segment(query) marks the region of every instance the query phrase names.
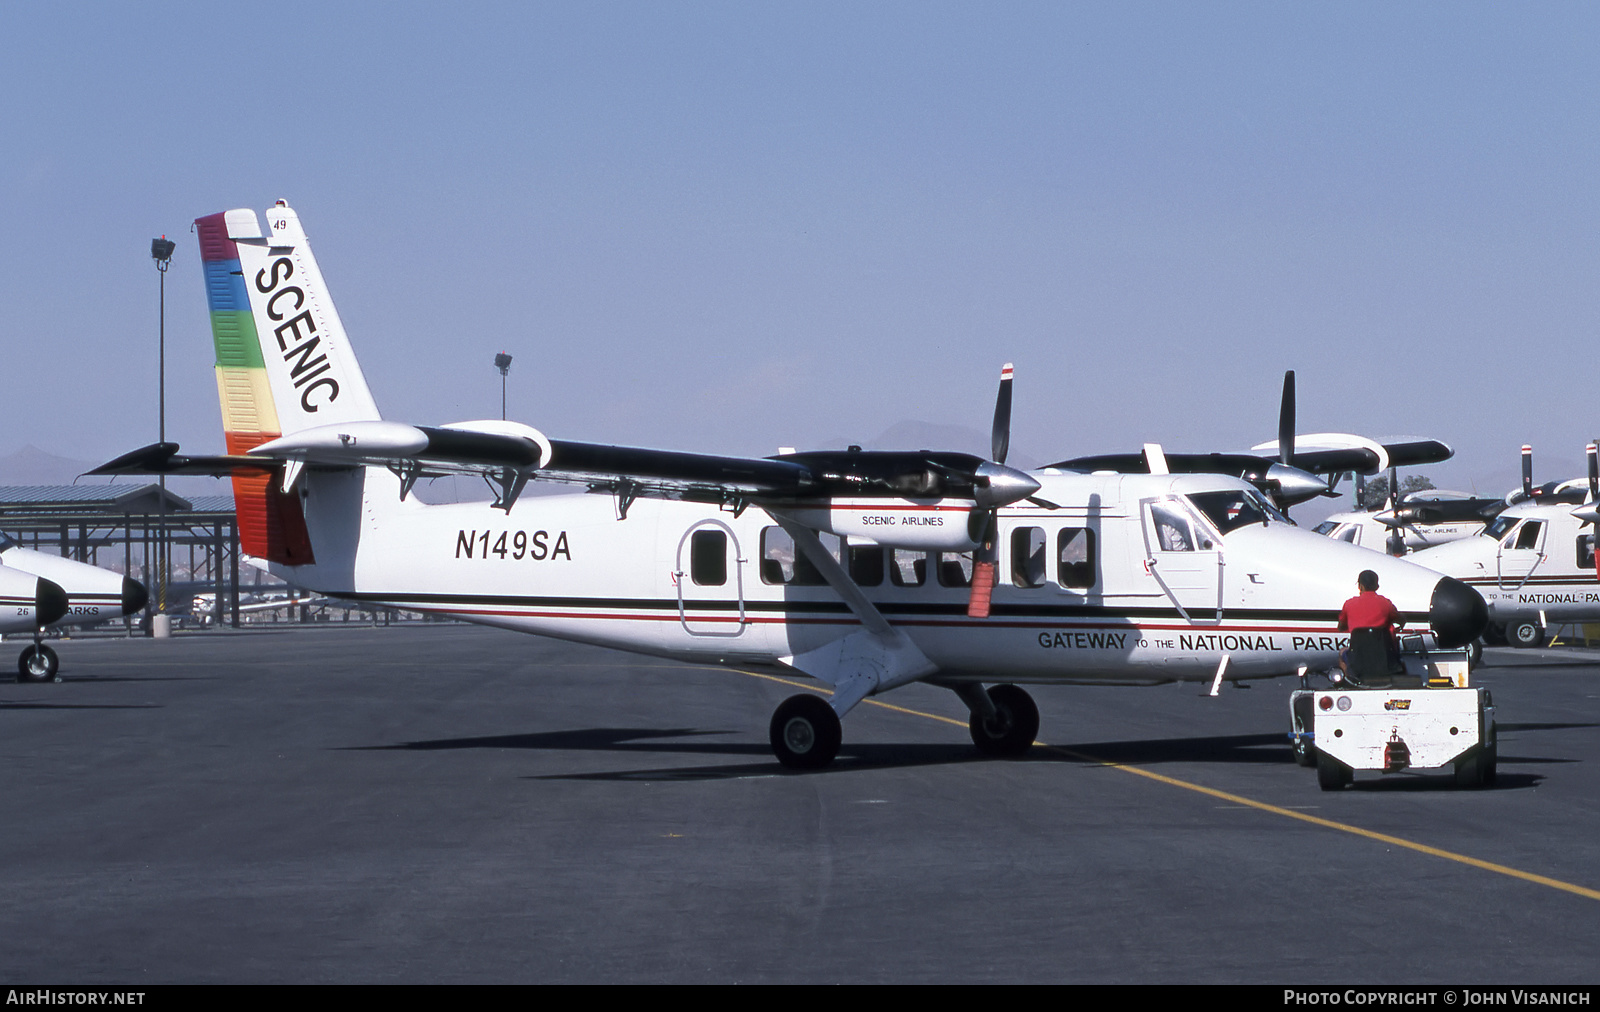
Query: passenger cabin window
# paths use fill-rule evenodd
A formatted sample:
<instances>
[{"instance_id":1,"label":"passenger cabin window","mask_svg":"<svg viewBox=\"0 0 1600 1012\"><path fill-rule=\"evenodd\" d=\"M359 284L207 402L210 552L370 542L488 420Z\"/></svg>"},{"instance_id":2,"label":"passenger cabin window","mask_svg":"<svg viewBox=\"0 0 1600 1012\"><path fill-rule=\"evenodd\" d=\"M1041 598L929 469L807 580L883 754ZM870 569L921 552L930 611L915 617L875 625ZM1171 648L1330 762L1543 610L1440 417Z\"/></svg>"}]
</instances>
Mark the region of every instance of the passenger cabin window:
<instances>
[{"instance_id":1,"label":"passenger cabin window","mask_svg":"<svg viewBox=\"0 0 1600 1012\"><path fill-rule=\"evenodd\" d=\"M702 586L721 586L726 584L728 575L727 566L727 533L721 530L703 528L692 532L690 548L690 563L691 577L695 584Z\"/></svg>"},{"instance_id":2,"label":"passenger cabin window","mask_svg":"<svg viewBox=\"0 0 1600 1012\"><path fill-rule=\"evenodd\" d=\"M1094 531L1084 528L1062 528L1057 535L1058 581L1063 588L1077 590L1086 590L1094 586L1096 579L1096 557Z\"/></svg>"},{"instance_id":3,"label":"passenger cabin window","mask_svg":"<svg viewBox=\"0 0 1600 1012\"><path fill-rule=\"evenodd\" d=\"M863 545L849 545L847 549L848 568L852 581L860 586L880 586L883 580L885 550L882 546L862 544Z\"/></svg>"},{"instance_id":4,"label":"passenger cabin window","mask_svg":"<svg viewBox=\"0 0 1600 1012\"><path fill-rule=\"evenodd\" d=\"M1595 565L1594 533L1580 534L1576 540L1576 564L1579 569L1593 569Z\"/></svg>"},{"instance_id":5,"label":"passenger cabin window","mask_svg":"<svg viewBox=\"0 0 1600 1012\"><path fill-rule=\"evenodd\" d=\"M1046 551L1047 541L1044 529L1036 527L1023 527L1013 530L1011 540L1011 559L1012 581L1015 586L1028 588L1043 586L1047 579Z\"/></svg>"},{"instance_id":6,"label":"passenger cabin window","mask_svg":"<svg viewBox=\"0 0 1600 1012\"><path fill-rule=\"evenodd\" d=\"M896 586L907 587L918 587L926 584L928 556L926 552L897 548L891 550L889 561L889 572L891 583Z\"/></svg>"},{"instance_id":7,"label":"passenger cabin window","mask_svg":"<svg viewBox=\"0 0 1600 1012\"><path fill-rule=\"evenodd\" d=\"M972 553L952 553L942 552L936 554L939 583L946 587L958 588L970 586L973 566Z\"/></svg>"},{"instance_id":8,"label":"passenger cabin window","mask_svg":"<svg viewBox=\"0 0 1600 1012\"><path fill-rule=\"evenodd\" d=\"M821 573L809 559L799 552L791 536L779 526L767 526L761 532L761 577L764 583L772 585L819 586L826 583ZM822 545L837 562L840 556L840 537L826 533L818 535Z\"/></svg>"}]
</instances>

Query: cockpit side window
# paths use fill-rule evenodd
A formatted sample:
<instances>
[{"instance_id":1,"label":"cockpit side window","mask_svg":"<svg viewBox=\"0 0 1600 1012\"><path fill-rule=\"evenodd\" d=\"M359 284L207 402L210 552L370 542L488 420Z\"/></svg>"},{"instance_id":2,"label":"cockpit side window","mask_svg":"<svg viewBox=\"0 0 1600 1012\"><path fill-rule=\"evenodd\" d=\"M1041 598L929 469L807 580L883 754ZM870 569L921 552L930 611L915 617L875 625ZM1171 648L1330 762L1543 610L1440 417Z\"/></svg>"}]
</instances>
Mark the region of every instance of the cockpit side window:
<instances>
[{"instance_id":1,"label":"cockpit side window","mask_svg":"<svg viewBox=\"0 0 1600 1012\"><path fill-rule=\"evenodd\" d=\"M1166 552L1210 551L1215 549L1214 537L1209 528L1196 517L1189 513L1179 499L1153 501L1147 504L1149 527L1155 550Z\"/></svg>"},{"instance_id":2,"label":"cockpit side window","mask_svg":"<svg viewBox=\"0 0 1600 1012\"><path fill-rule=\"evenodd\" d=\"M1537 549L1540 537L1544 525L1542 521L1530 521L1524 523L1517 534L1515 546L1516 549Z\"/></svg>"},{"instance_id":3,"label":"cockpit side window","mask_svg":"<svg viewBox=\"0 0 1600 1012\"><path fill-rule=\"evenodd\" d=\"M3 532L0 532L0 553L19 546L19 542Z\"/></svg>"},{"instance_id":4,"label":"cockpit side window","mask_svg":"<svg viewBox=\"0 0 1600 1012\"><path fill-rule=\"evenodd\" d=\"M1176 552L1189 552L1195 550L1195 541L1192 523L1189 518L1168 505L1156 503L1151 505L1150 512L1156 536L1156 548L1161 551Z\"/></svg>"}]
</instances>

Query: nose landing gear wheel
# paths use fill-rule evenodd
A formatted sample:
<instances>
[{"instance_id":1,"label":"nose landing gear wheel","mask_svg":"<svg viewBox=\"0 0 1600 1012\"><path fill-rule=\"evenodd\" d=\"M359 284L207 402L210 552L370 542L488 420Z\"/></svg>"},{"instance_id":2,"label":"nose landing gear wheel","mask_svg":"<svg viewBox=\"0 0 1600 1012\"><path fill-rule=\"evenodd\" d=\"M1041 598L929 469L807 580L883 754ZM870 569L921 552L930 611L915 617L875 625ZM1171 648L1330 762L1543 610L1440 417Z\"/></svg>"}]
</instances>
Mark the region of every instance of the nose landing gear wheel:
<instances>
[{"instance_id":1,"label":"nose landing gear wheel","mask_svg":"<svg viewBox=\"0 0 1600 1012\"><path fill-rule=\"evenodd\" d=\"M827 702L815 695L803 694L786 699L775 711L770 724L769 737L774 754L781 764L792 769L810 770L827 766L836 756L842 740L842 730L838 716Z\"/></svg>"},{"instance_id":2,"label":"nose landing gear wheel","mask_svg":"<svg viewBox=\"0 0 1600 1012\"><path fill-rule=\"evenodd\" d=\"M59 659L55 651L49 647L41 644L28 646L21 653L18 664L19 680L26 682L59 682Z\"/></svg>"},{"instance_id":3,"label":"nose landing gear wheel","mask_svg":"<svg viewBox=\"0 0 1600 1012\"><path fill-rule=\"evenodd\" d=\"M1536 623L1528 621L1509 624L1506 630L1507 638L1512 646L1522 648L1537 648L1543 646L1546 640L1545 631Z\"/></svg>"},{"instance_id":4,"label":"nose landing gear wheel","mask_svg":"<svg viewBox=\"0 0 1600 1012\"><path fill-rule=\"evenodd\" d=\"M1038 733L1039 715L1036 705L1027 692L1015 685L1004 684L991 687L987 693L996 710L995 717L987 719L975 713L970 717L969 728L974 745L987 755L1009 757L1021 756L1030 749Z\"/></svg>"}]
</instances>

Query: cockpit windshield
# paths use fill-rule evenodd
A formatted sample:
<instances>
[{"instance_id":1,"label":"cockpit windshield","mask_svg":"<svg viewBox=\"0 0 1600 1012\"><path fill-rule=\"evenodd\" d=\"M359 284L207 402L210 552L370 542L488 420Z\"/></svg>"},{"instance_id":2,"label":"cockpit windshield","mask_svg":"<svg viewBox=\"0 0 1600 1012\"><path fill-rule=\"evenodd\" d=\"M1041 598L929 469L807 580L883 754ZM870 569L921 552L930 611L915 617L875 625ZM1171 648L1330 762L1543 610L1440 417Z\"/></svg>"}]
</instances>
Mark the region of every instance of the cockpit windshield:
<instances>
[{"instance_id":1,"label":"cockpit windshield","mask_svg":"<svg viewBox=\"0 0 1600 1012\"><path fill-rule=\"evenodd\" d=\"M1482 531L1484 535L1497 540L1504 536L1521 518L1514 516L1499 516Z\"/></svg>"},{"instance_id":2,"label":"cockpit windshield","mask_svg":"<svg viewBox=\"0 0 1600 1012\"><path fill-rule=\"evenodd\" d=\"M1260 492L1239 490L1213 492L1191 493L1186 497L1200 511L1225 535L1236 529L1249 525L1273 522L1292 524L1291 520L1279 511Z\"/></svg>"},{"instance_id":3,"label":"cockpit windshield","mask_svg":"<svg viewBox=\"0 0 1600 1012\"><path fill-rule=\"evenodd\" d=\"M19 546L19 542L9 536L0 530L0 552L4 552Z\"/></svg>"}]
</instances>

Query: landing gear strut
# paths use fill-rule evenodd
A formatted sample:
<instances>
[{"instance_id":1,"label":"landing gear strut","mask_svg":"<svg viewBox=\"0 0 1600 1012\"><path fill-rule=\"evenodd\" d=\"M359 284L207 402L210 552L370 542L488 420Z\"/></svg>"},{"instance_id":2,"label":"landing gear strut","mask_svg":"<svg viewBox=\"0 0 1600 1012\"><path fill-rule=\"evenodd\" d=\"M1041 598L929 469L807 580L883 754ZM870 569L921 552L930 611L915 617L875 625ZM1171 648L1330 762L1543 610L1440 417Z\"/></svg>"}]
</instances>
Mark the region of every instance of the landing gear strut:
<instances>
[{"instance_id":1,"label":"landing gear strut","mask_svg":"<svg viewBox=\"0 0 1600 1012\"><path fill-rule=\"evenodd\" d=\"M831 706L818 695L800 694L785 700L775 711L770 724L769 737L774 754L781 764L792 769L808 770L826 767L836 756L842 740L842 730L839 718Z\"/></svg>"},{"instance_id":2,"label":"landing gear strut","mask_svg":"<svg viewBox=\"0 0 1600 1012\"><path fill-rule=\"evenodd\" d=\"M984 692L980 686L970 685L958 691L971 710L969 729L975 745L987 755L1005 757L1020 757L1030 749L1037 735L1039 726L1039 712L1030 695L1016 685L1000 684Z\"/></svg>"}]
</instances>

